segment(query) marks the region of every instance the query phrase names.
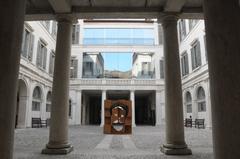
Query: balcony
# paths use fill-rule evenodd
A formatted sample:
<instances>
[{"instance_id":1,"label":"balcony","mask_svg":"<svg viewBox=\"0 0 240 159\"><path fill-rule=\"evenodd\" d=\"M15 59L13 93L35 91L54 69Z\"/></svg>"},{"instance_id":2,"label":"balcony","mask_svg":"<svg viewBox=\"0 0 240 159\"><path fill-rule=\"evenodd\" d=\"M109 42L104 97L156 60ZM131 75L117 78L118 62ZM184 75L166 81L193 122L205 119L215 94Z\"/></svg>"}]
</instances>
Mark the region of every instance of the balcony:
<instances>
[{"instance_id":1,"label":"balcony","mask_svg":"<svg viewBox=\"0 0 240 159\"><path fill-rule=\"evenodd\" d=\"M159 79L101 79L89 78L87 79L71 79L70 83L70 87L71 89L90 90L105 90L103 89L110 90L159 90L164 89L164 85L163 80Z\"/></svg>"}]
</instances>

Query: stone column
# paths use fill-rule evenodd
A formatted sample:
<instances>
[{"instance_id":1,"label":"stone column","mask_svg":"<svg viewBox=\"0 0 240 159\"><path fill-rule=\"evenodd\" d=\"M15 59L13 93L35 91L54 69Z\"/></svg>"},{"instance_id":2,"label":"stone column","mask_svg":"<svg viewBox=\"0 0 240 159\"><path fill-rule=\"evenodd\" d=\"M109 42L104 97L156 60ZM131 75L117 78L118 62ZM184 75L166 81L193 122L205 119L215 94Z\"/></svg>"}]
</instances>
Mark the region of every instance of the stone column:
<instances>
[{"instance_id":1,"label":"stone column","mask_svg":"<svg viewBox=\"0 0 240 159\"><path fill-rule=\"evenodd\" d=\"M1 140L0 149L0 159L12 159L13 151L14 136L15 118L16 113L17 91L17 82L19 69L20 57L20 51L22 39L22 34L24 21L25 5L25 0L20 1L18 0L10 0L6 1L0 1L0 17L1 21L0 26L0 48L1 52L0 65L0 102L1 100L0 109L0 142Z\"/></svg>"},{"instance_id":2,"label":"stone column","mask_svg":"<svg viewBox=\"0 0 240 159\"><path fill-rule=\"evenodd\" d=\"M135 118L135 94L134 90L131 90L130 92L130 96L132 104L132 127L136 127Z\"/></svg>"},{"instance_id":3,"label":"stone column","mask_svg":"<svg viewBox=\"0 0 240 159\"><path fill-rule=\"evenodd\" d=\"M76 105L76 109L75 116L76 116L75 120L75 124L80 125L81 125L81 117L82 103L82 91L81 90L77 90L76 93L76 100L77 98Z\"/></svg>"},{"instance_id":4,"label":"stone column","mask_svg":"<svg viewBox=\"0 0 240 159\"><path fill-rule=\"evenodd\" d=\"M210 89L212 112L213 139L214 157L216 159L240 159L240 154L239 148L240 146L240 97L240 44L239 46L240 38L240 11L239 0L233 0L229 1L223 0L204 0L204 15L206 32L206 36L208 59L210 85Z\"/></svg>"},{"instance_id":5,"label":"stone column","mask_svg":"<svg viewBox=\"0 0 240 159\"><path fill-rule=\"evenodd\" d=\"M194 120L198 118L198 109L197 96L196 89L194 86L194 90L192 94L191 93L192 97L192 119Z\"/></svg>"},{"instance_id":6,"label":"stone column","mask_svg":"<svg viewBox=\"0 0 240 159\"><path fill-rule=\"evenodd\" d=\"M161 101L161 92L158 90L156 90L155 98L156 110L156 125L162 125L162 121L161 118L162 120L162 116Z\"/></svg>"},{"instance_id":7,"label":"stone column","mask_svg":"<svg viewBox=\"0 0 240 159\"><path fill-rule=\"evenodd\" d=\"M105 118L104 111L104 102L106 99L106 90L102 90L102 96L101 109L101 125L99 126L103 127L104 125L104 121L105 123L104 118Z\"/></svg>"},{"instance_id":8,"label":"stone column","mask_svg":"<svg viewBox=\"0 0 240 159\"><path fill-rule=\"evenodd\" d=\"M18 117L17 128L26 128L26 116L27 106L28 96L20 96L19 99L19 104Z\"/></svg>"},{"instance_id":9,"label":"stone column","mask_svg":"<svg viewBox=\"0 0 240 159\"><path fill-rule=\"evenodd\" d=\"M81 80L83 73L83 52L80 52L78 56L78 61L79 59L78 64L78 78L80 78Z\"/></svg>"},{"instance_id":10,"label":"stone column","mask_svg":"<svg viewBox=\"0 0 240 159\"><path fill-rule=\"evenodd\" d=\"M155 52L155 79L160 79L160 52Z\"/></svg>"},{"instance_id":11,"label":"stone column","mask_svg":"<svg viewBox=\"0 0 240 159\"><path fill-rule=\"evenodd\" d=\"M161 18L162 22L164 38L164 47L165 69L165 106L166 128L166 142L161 148L162 152L168 155L187 155L191 154L191 150L187 148L184 137L183 110L182 94L181 79L180 71L179 48L178 43L177 22L178 18L174 15L167 15Z\"/></svg>"},{"instance_id":12,"label":"stone column","mask_svg":"<svg viewBox=\"0 0 240 159\"><path fill-rule=\"evenodd\" d=\"M73 147L69 144L68 139L68 122L69 100L69 84L70 62L71 51L72 29L72 19L69 17L60 16L58 19L58 27L56 47L56 54L54 72L53 82L52 97L51 115L50 122L50 130L49 141L45 149L43 149L42 153L47 154L66 154L72 151Z\"/></svg>"}]
</instances>

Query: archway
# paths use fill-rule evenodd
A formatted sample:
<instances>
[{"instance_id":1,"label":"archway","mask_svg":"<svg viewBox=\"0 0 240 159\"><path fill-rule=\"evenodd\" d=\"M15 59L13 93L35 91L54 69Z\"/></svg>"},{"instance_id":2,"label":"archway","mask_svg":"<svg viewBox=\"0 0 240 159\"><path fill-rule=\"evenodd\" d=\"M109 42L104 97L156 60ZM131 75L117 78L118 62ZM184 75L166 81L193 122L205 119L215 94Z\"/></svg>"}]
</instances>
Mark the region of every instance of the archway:
<instances>
[{"instance_id":1,"label":"archway","mask_svg":"<svg viewBox=\"0 0 240 159\"><path fill-rule=\"evenodd\" d=\"M21 79L19 79L18 82L18 86L17 99L16 116L15 124L15 128L22 128L26 127L26 116L27 100L27 86L25 82Z\"/></svg>"}]
</instances>

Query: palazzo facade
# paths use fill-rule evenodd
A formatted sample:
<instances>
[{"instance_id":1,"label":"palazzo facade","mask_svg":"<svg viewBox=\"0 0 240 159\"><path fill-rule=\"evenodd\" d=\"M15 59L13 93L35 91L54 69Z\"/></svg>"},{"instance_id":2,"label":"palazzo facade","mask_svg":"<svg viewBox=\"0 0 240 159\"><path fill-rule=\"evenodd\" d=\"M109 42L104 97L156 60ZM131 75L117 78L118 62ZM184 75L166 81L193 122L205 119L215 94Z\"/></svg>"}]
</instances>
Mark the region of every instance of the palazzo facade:
<instances>
[{"instance_id":1,"label":"palazzo facade","mask_svg":"<svg viewBox=\"0 0 240 159\"><path fill-rule=\"evenodd\" d=\"M72 41L72 52L70 64L70 84L69 107L69 124L74 125L103 125L102 117L103 101L106 99L127 99L133 101L135 109L135 119L133 125L159 125L164 124L165 115L164 104L164 61L162 43L162 36L161 26L158 26L156 20L147 21L138 21L136 20L125 22L114 20L110 21L78 20L78 23L73 26ZM16 120L16 127L19 128L31 127L32 118L40 118L43 120L49 119L50 115L52 90L52 79L54 67L57 24L55 21L40 21L36 22L26 22L25 24L21 55ZM191 115L193 119L205 119L205 123L207 127L211 127L211 113L207 60L206 56L204 22L197 20L193 21L187 20L180 20L178 23L179 41L183 94L183 103L184 117L188 119ZM117 56L120 53L132 53L132 67L127 75L120 75L119 72L107 72L104 69L104 54L113 53ZM115 32L114 37L104 36L108 31ZM115 35L122 30L123 34ZM99 35L95 37L94 32ZM134 34L129 37L129 33ZM197 65L193 65L194 61Z\"/></svg>"}]
</instances>

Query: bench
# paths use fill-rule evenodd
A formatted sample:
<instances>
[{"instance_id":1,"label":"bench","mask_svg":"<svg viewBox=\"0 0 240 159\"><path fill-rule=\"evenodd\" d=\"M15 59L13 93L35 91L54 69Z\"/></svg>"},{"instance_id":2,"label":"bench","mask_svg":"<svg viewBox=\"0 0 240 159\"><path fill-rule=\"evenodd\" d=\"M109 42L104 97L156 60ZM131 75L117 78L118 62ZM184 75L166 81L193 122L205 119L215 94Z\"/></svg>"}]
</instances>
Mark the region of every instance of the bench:
<instances>
[{"instance_id":1,"label":"bench","mask_svg":"<svg viewBox=\"0 0 240 159\"><path fill-rule=\"evenodd\" d=\"M184 123L185 127L192 127L192 119L190 118L186 118L185 121L185 125Z\"/></svg>"},{"instance_id":2,"label":"bench","mask_svg":"<svg viewBox=\"0 0 240 159\"><path fill-rule=\"evenodd\" d=\"M204 121L206 120L202 119L195 119L195 128L203 128L204 129L205 128Z\"/></svg>"},{"instance_id":3,"label":"bench","mask_svg":"<svg viewBox=\"0 0 240 159\"><path fill-rule=\"evenodd\" d=\"M48 120L50 119L44 120L43 120L40 118L32 118L32 128L38 128L47 127L49 125L49 121Z\"/></svg>"}]
</instances>

